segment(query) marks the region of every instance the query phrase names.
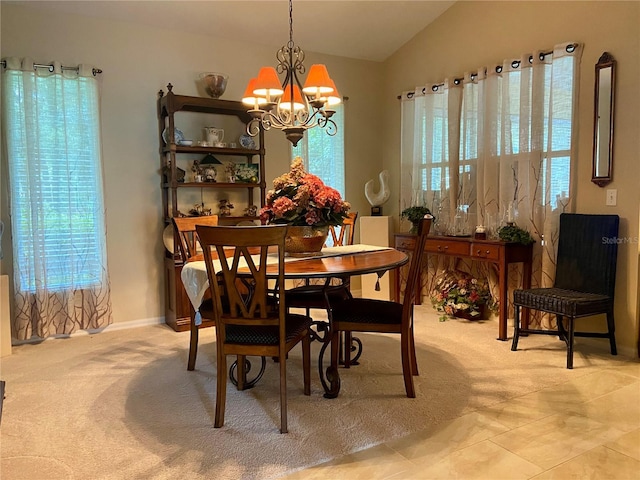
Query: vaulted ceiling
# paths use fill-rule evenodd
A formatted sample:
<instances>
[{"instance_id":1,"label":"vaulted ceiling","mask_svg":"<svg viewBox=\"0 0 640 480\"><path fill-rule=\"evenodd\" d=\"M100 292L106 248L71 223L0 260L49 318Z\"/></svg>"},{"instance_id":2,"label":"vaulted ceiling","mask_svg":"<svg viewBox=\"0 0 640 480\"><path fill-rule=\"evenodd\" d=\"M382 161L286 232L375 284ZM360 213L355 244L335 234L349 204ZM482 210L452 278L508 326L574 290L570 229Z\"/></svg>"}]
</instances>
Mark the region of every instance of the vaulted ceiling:
<instances>
[{"instance_id":1,"label":"vaulted ceiling","mask_svg":"<svg viewBox=\"0 0 640 480\"><path fill-rule=\"evenodd\" d=\"M444 1L294 0L293 5L294 42L305 50L365 60L383 61L456 2ZM6 1L1 3L18 4L32 8L46 8L69 14L98 17L187 31L200 34L234 38L243 37L278 48L289 40L288 2L283 0L237 0L231 1L215 0L131 1L127 0L43 1Z\"/></svg>"}]
</instances>

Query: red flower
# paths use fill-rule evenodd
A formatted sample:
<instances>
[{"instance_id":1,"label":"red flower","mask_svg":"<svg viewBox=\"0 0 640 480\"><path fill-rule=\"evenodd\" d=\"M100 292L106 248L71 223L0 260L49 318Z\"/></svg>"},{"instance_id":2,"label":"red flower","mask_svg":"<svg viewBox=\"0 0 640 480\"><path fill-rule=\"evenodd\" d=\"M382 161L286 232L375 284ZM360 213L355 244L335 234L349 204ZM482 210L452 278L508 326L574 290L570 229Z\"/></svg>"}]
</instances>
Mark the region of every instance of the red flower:
<instances>
[{"instance_id":1,"label":"red flower","mask_svg":"<svg viewBox=\"0 0 640 480\"><path fill-rule=\"evenodd\" d=\"M292 225L314 225L318 226L341 225L350 208L350 204L344 201L338 191L325 185L320 178L315 175L305 172L301 157L295 157L289 172L276 178L273 183L275 189L269 191L266 197L266 205L260 210L260 217L263 223L284 223Z\"/></svg>"}]
</instances>

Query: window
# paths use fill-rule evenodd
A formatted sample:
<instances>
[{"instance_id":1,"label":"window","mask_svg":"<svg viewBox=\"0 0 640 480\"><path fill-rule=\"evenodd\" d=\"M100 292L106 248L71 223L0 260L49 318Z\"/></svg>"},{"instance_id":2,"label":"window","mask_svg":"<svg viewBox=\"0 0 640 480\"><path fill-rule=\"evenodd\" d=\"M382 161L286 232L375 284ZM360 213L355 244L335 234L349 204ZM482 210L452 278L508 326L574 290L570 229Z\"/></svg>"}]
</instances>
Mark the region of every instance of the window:
<instances>
[{"instance_id":1,"label":"window","mask_svg":"<svg viewBox=\"0 0 640 480\"><path fill-rule=\"evenodd\" d=\"M324 128L313 128L306 131L296 147L292 147L291 154L292 159L298 156L302 157L305 163L305 167L309 173L316 175L322 179L325 184L339 191L344 199L345 193L345 178L344 139L344 105L340 104L335 107L336 112L332 118L337 126L337 133L333 136L328 135Z\"/></svg>"},{"instance_id":2,"label":"window","mask_svg":"<svg viewBox=\"0 0 640 480\"><path fill-rule=\"evenodd\" d=\"M402 160L401 209L420 201L431 203L446 202L444 215L450 218L459 209L477 216L477 224L483 223L488 209L496 217L512 204L522 213L524 222L535 222L534 216L540 209L552 211L566 207L570 193L571 168L575 158L573 114L576 103L577 70L582 47L576 43L555 46L554 51L523 56L518 60L507 60L498 68L491 68L437 85L429 85L403 95L402 122Z\"/></svg>"},{"instance_id":3,"label":"window","mask_svg":"<svg viewBox=\"0 0 640 480\"><path fill-rule=\"evenodd\" d=\"M10 159L14 252L20 267L18 273L23 291L35 291L37 284L44 283L51 289L88 287L100 282L104 262L101 239L105 236L103 216L97 93L94 81L72 80L33 76L31 80L38 93L33 104L25 103L26 87L22 85L21 73L9 72L5 73L11 94L4 105L7 111L7 143L10 150ZM35 137L28 130L37 131L34 144L30 139Z\"/></svg>"},{"instance_id":4,"label":"window","mask_svg":"<svg viewBox=\"0 0 640 480\"><path fill-rule=\"evenodd\" d=\"M77 329L103 327L112 322L106 256L106 236L102 179L98 84L91 67L81 65L77 68L62 67L57 62L48 69L9 57L2 79L3 114L9 171L11 221L13 242L15 306L14 332L19 340L73 332Z\"/></svg>"},{"instance_id":5,"label":"window","mask_svg":"<svg viewBox=\"0 0 640 480\"><path fill-rule=\"evenodd\" d=\"M470 235L476 225L483 225L493 239L504 222L514 222L535 237L534 270L539 286L552 285L559 214L572 208L571 176L577 157L575 114L582 44L568 43L554 46L552 51L527 54L455 79L451 78L435 85L427 85L402 94L401 161L400 209L423 202L433 211L436 219L432 229L437 234Z\"/></svg>"}]
</instances>

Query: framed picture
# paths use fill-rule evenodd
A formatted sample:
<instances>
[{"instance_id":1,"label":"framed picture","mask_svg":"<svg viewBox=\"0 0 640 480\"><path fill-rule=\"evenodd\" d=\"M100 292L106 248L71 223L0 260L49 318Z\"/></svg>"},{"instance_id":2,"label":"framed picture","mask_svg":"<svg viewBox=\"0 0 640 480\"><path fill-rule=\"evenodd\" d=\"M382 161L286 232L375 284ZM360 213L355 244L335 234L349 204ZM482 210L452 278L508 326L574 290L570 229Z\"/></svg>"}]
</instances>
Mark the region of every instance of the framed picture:
<instances>
[{"instance_id":1,"label":"framed picture","mask_svg":"<svg viewBox=\"0 0 640 480\"><path fill-rule=\"evenodd\" d=\"M236 165L236 170L235 174L237 182L248 183L259 183L258 164L250 164L240 163Z\"/></svg>"}]
</instances>

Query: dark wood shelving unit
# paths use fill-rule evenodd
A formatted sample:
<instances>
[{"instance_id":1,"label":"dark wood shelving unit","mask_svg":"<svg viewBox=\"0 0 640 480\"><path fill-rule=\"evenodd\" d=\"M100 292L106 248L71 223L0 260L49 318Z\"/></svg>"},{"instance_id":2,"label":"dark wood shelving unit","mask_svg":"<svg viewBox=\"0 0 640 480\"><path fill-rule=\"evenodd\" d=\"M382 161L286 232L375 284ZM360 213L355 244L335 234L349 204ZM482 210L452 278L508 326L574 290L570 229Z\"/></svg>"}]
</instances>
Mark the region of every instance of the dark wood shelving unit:
<instances>
[{"instance_id":1,"label":"dark wood shelving unit","mask_svg":"<svg viewBox=\"0 0 640 480\"><path fill-rule=\"evenodd\" d=\"M235 117L245 126L251 119L243 102L173 94L173 85L168 84L166 93L161 89L158 94L157 108L162 200L163 221L166 226L171 224L171 218L175 215L179 215L178 202L179 191L186 189L213 189L232 190L245 189L248 205L264 206L266 192L264 131L260 130L256 137L257 145L256 149L195 146L186 146L174 144L175 134L175 114L182 112L190 112ZM207 154L246 158L247 164L258 165L258 183L234 182L178 182L178 157L183 154ZM165 249L165 322L176 331L189 330L192 313L192 308L181 281L182 260L177 251L172 253ZM256 221L259 217L237 216L226 216L219 219L221 224L233 224L243 221ZM172 141L165 142L162 135L166 128L166 137ZM259 201L255 198L255 190L259 191ZM203 327L211 326L209 322L204 322ZM177 245L176 237L173 245Z\"/></svg>"}]
</instances>

